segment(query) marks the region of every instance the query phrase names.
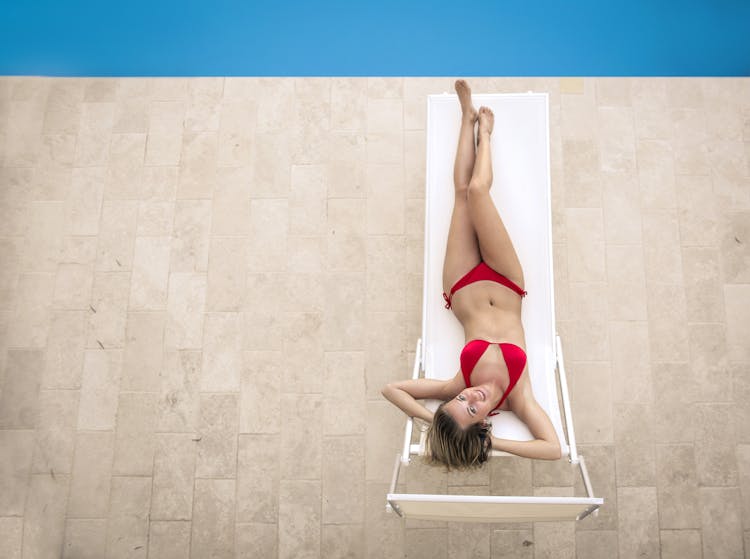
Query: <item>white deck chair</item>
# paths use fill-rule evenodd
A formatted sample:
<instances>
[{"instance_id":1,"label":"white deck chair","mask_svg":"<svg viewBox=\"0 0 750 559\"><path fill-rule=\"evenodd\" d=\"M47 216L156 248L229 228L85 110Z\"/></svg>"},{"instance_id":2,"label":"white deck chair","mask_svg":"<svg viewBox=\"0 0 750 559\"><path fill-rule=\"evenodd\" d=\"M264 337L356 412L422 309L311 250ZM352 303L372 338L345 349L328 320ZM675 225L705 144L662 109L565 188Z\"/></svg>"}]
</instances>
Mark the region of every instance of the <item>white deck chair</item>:
<instances>
[{"instance_id":1,"label":"white deck chair","mask_svg":"<svg viewBox=\"0 0 750 559\"><path fill-rule=\"evenodd\" d=\"M527 346L528 368L535 397L551 418L561 443L562 456L568 456L571 464L579 466L588 497L483 496L395 494L400 467L408 464L411 454L424 454L425 432L417 445L412 443L412 418L407 419L402 453L397 454L390 491L387 496L387 508L404 517L423 519L488 522L579 520L592 513L596 514L604 499L594 497L583 456L577 453L560 339L555 330L551 221L548 104L547 93L523 94L474 94L473 99L475 107L488 106L494 111L495 123L491 142L494 181L491 194L513 242L524 270L526 296L523 301L522 316ZM427 151L424 279L422 337L418 343L412 378L418 378L421 370L426 378L451 379L458 368L460 352L464 343L463 329L451 311L444 308L442 272L454 194L453 169L460 125L460 107L457 94L428 95L427 116ZM530 440L534 438L524 423L511 412L505 411L492 418L494 436L505 439ZM557 377L560 385L566 425L565 433L557 393ZM509 453L492 451L490 460L505 455ZM438 401L427 401L430 410L437 409Z\"/></svg>"}]
</instances>

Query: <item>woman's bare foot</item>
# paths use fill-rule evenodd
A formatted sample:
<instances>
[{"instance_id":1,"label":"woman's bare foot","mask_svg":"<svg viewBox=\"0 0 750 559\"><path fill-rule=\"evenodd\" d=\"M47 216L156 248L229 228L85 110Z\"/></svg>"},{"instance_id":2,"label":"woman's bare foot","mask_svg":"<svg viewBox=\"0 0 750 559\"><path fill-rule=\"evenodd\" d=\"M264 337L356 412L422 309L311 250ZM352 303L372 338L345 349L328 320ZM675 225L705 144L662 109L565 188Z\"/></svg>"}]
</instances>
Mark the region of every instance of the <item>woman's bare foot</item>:
<instances>
[{"instance_id":1,"label":"woman's bare foot","mask_svg":"<svg viewBox=\"0 0 750 559\"><path fill-rule=\"evenodd\" d=\"M471 98L471 91L465 80L460 79L455 81L455 88L458 95L461 106L462 107L463 117L469 119L471 123L475 123L478 117L478 112L474 107Z\"/></svg>"},{"instance_id":2,"label":"woman's bare foot","mask_svg":"<svg viewBox=\"0 0 750 559\"><path fill-rule=\"evenodd\" d=\"M494 114L489 107L482 106L479 110L478 116L479 122L479 133L480 135L485 132L488 134L491 134L494 126Z\"/></svg>"}]
</instances>

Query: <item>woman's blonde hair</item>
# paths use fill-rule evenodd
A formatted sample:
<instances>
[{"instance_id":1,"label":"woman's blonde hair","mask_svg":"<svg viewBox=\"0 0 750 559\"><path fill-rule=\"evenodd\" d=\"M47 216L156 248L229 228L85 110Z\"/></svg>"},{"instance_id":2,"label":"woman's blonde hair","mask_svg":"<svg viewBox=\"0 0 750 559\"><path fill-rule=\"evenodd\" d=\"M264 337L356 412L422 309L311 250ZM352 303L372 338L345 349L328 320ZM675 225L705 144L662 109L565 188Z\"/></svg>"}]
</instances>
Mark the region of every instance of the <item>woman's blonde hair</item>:
<instances>
[{"instance_id":1,"label":"woman's blonde hair","mask_svg":"<svg viewBox=\"0 0 750 559\"><path fill-rule=\"evenodd\" d=\"M428 463L445 465L448 470L454 469L461 470L474 469L478 468L488 459L491 448L491 424L487 422L475 423L463 430L451 415L444 409L445 401L434 412L433 420L428 430L426 439L427 447L426 456Z\"/></svg>"}]
</instances>

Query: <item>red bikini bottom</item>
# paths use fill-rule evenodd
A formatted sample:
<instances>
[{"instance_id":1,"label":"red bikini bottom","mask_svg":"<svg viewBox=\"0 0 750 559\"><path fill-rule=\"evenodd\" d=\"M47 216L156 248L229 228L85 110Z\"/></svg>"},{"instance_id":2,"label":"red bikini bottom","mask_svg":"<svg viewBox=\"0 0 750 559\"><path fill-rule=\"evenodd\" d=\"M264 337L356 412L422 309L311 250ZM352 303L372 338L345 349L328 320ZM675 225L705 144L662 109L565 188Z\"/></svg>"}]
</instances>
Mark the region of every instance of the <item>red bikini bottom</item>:
<instances>
[{"instance_id":1,"label":"red bikini bottom","mask_svg":"<svg viewBox=\"0 0 750 559\"><path fill-rule=\"evenodd\" d=\"M480 261L480 263L472 269L455 283L450 291L450 295L443 293L443 296L446 302L445 308L451 309L451 298L456 291L468 285L477 281L488 280L497 282L517 292L522 298L527 295L527 291L523 290L515 283L498 272L489 267L484 261Z\"/></svg>"}]
</instances>

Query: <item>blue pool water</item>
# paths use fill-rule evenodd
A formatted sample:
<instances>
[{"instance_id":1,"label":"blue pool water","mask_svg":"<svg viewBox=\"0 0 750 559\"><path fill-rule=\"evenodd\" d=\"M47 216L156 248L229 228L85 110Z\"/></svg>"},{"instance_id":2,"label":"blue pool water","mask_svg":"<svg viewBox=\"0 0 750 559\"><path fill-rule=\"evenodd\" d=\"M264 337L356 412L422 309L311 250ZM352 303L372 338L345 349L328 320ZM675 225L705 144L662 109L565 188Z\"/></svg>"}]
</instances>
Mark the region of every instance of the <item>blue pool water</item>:
<instances>
[{"instance_id":1,"label":"blue pool water","mask_svg":"<svg viewBox=\"0 0 750 559\"><path fill-rule=\"evenodd\" d=\"M466 5L460 2L378 0L370 3L338 0L273 2L213 0L101 2L32 0L24 1L2 0L0 15L0 75L99 76L454 76L561 76L570 75L625 76L750 76L750 0L712 0L669 2L664 0L560 1L543 0L535 2L481 1Z\"/></svg>"}]
</instances>

